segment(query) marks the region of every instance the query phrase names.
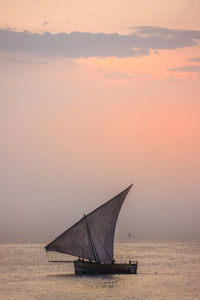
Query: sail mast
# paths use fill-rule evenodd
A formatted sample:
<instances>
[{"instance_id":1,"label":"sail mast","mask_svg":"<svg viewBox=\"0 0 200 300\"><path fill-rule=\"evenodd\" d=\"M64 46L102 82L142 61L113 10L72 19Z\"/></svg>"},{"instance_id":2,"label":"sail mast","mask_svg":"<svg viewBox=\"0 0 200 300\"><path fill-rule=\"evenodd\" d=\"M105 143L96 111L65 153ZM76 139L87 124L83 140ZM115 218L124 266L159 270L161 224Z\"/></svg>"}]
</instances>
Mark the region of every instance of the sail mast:
<instances>
[{"instance_id":1,"label":"sail mast","mask_svg":"<svg viewBox=\"0 0 200 300\"><path fill-rule=\"evenodd\" d=\"M99 260L97 252L94 244L93 243L89 227L87 220L87 218L85 214L84 213L84 217L86 224L87 228L88 236L90 242L91 248L94 258L95 261L98 262L99 262Z\"/></svg>"}]
</instances>

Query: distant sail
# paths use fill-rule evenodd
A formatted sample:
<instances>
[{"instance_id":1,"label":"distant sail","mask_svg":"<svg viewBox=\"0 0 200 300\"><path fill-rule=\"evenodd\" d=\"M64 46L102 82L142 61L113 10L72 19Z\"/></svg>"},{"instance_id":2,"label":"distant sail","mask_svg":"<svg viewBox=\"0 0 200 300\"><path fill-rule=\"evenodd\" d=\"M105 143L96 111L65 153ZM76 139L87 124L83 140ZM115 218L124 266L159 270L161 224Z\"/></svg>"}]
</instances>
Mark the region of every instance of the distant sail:
<instances>
[{"instance_id":1,"label":"distant sail","mask_svg":"<svg viewBox=\"0 0 200 300\"><path fill-rule=\"evenodd\" d=\"M113 262L113 252L114 238L115 228L118 216L123 203L132 185L129 186L129 187L119 194L87 215L86 215L80 220L54 240L45 247L46 251L55 251L64 253L79 257L84 258L98 262L109 263Z\"/></svg>"}]
</instances>

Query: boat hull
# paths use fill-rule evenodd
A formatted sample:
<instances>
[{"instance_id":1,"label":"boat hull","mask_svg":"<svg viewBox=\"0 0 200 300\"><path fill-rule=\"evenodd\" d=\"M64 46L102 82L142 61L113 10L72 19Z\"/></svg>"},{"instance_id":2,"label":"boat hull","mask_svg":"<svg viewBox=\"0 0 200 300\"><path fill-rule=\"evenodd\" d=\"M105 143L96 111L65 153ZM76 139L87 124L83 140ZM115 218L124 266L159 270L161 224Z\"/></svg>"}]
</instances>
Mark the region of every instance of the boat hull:
<instances>
[{"instance_id":1,"label":"boat hull","mask_svg":"<svg viewBox=\"0 0 200 300\"><path fill-rule=\"evenodd\" d=\"M119 264L115 263L111 264L103 264L94 262L90 262L79 260L75 260L74 263L75 274L83 274L87 275L94 274L137 274L137 267L138 263L137 262L133 262L125 264Z\"/></svg>"}]
</instances>

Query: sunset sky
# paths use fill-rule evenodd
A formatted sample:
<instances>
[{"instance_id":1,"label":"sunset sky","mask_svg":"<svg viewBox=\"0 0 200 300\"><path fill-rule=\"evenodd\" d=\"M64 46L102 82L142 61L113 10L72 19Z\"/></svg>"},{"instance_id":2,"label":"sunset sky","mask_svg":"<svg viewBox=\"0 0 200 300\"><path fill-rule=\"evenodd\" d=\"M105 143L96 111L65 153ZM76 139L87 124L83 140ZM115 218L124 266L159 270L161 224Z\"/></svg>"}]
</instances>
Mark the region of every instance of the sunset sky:
<instances>
[{"instance_id":1,"label":"sunset sky","mask_svg":"<svg viewBox=\"0 0 200 300\"><path fill-rule=\"evenodd\" d=\"M120 216L121 229L125 235L130 231L135 235L199 235L200 219L200 84L200 0L194 0L112 0L108 1L54 0L7 0L0 3L0 134L1 138L0 157L1 206L0 215L0 238L37 236L44 237L53 236L60 233L78 219L134 182L134 187L128 197Z\"/></svg>"}]
</instances>

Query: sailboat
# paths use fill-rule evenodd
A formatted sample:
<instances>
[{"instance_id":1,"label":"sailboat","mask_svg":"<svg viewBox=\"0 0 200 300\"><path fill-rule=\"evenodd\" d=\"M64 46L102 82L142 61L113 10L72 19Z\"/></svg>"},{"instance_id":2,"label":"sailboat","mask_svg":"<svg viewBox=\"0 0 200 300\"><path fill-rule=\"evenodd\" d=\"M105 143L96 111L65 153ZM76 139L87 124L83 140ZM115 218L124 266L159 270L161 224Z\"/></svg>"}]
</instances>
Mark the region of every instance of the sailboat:
<instances>
[{"instance_id":1,"label":"sailboat","mask_svg":"<svg viewBox=\"0 0 200 300\"><path fill-rule=\"evenodd\" d=\"M138 262L129 260L129 263L116 263L114 259L114 237L116 224L120 210L127 195L132 186L131 184L129 187L111 199L88 214L83 216L80 220L56 238L45 247L46 251L55 251L78 257L78 259L74 261L75 274L137 274L137 270Z\"/></svg>"}]
</instances>

